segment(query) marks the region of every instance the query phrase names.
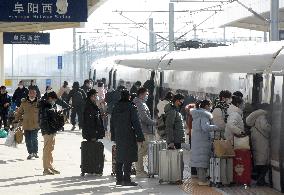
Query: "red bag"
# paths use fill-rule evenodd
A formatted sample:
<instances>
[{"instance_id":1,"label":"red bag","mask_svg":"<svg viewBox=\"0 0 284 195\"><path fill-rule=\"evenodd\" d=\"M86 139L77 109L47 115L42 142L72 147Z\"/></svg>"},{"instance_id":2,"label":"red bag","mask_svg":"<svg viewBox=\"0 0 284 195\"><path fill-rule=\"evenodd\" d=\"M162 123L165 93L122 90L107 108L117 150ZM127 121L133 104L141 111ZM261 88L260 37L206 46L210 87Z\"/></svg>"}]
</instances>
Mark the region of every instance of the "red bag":
<instances>
[{"instance_id":1,"label":"red bag","mask_svg":"<svg viewBox=\"0 0 284 195\"><path fill-rule=\"evenodd\" d=\"M235 149L235 156L233 159L233 179L235 183L240 184L245 184L250 185L251 183L252 165L251 155L251 151L246 149Z\"/></svg>"}]
</instances>

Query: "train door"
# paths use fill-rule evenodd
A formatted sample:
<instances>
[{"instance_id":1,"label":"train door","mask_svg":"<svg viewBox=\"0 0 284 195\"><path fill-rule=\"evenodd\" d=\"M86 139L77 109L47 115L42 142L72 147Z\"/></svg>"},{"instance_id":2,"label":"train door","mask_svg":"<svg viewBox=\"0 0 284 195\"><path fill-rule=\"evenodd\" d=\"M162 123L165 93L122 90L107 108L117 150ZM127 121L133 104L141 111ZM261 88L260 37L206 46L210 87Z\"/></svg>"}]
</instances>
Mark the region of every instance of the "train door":
<instances>
[{"instance_id":1,"label":"train door","mask_svg":"<svg viewBox=\"0 0 284 195\"><path fill-rule=\"evenodd\" d=\"M271 154L270 152L271 162L271 166L272 180L273 188L274 188L282 192L284 192L284 171L283 162L284 152L283 148L284 140L284 106L283 102L284 94L284 84L283 79L284 79L283 75L281 76L273 76L272 79L271 101L272 107L271 117L272 129L270 140Z\"/></svg>"},{"instance_id":2,"label":"train door","mask_svg":"<svg viewBox=\"0 0 284 195\"><path fill-rule=\"evenodd\" d=\"M111 89L112 85L112 78L113 74L113 70L112 68L109 72L109 76L108 89Z\"/></svg>"},{"instance_id":3,"label":"train door","mask_svg":"<svg viewBox=\"0 0 284 195\"><path fill-rule=\"evenodd\" d=\"M95 83L96 81L96 76L97 78L96 73L96 69L94 69L93 73L93 77L92 78Z\"/></svg>"},{"instance_id":4,"label":"train door","mask_svg":"<svg viewBox=\"0 0 284 195\"><path fill-rule=\"evenodd\" d=\"M115 90L117 87L117 80L116 82L117 78L117 70L115 70L113 74L113 89Z\"/></svg>"}]
</instances>

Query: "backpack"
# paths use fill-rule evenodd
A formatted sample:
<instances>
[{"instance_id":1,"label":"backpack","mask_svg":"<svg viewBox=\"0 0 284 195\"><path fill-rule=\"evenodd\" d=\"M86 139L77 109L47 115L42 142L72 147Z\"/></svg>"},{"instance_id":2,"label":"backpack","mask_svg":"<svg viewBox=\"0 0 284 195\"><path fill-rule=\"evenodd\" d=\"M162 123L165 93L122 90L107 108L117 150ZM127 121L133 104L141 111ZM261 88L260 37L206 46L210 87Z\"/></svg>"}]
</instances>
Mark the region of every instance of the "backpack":
<instances>
[{"instance_id":1,"label":"backpack","mask_svg":"<svg viewBox=\"0 0 284 195\"><path fill-rule=\"evenodd\" d=\"M158 117L157 122L157 131L158 135L162 138L160 139L165 139L166 135L166 114L162 114L162 115Z\"/></svg>"},{"instance_id":2,"label":"backpack","mask_svg":"<svg viewBox=\"0 0 284 195\"><path fill-rule=\"evenodd\" d=\"M75 91L72 98L72 104L75 105L79 105L83 103L84 102L84 98L82 92L78 90L79 91Z\"/></svg>"},{"instance_id":3,"label":"backpack","mask_svg":"<svg viewBox=\"0 0 284 195\"><path fill-rule=\"evenodd\" d=\"M63 127L65 123L65 119L63 113L64 112L50 111L48 119L49 124L53 131L55 131L55 132L59 130Z\"/></svg>"}]
</instances>

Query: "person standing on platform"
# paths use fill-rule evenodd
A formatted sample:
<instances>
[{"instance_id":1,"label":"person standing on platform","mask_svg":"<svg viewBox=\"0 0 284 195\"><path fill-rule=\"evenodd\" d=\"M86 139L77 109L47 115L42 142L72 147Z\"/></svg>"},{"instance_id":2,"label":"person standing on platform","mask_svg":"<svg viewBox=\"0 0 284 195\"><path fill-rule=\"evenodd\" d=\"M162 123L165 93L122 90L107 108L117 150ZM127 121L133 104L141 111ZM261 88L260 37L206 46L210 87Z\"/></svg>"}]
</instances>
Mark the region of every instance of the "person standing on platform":
<instances>
[{"instance_id":1,"label":"person standing on platform","mask_svg":"<svg viewBox=\"0 0 284 195\"><path fill-rule=\"evenodd\" d=\"M22 81L20 81L18 85L18 87L15 91L13 95L12 100L16 105L18 107L20 107L22 100L23 99L27 98L28 96L29 91L24 85Z\"/></svg>"},{"instance_id":2,"label":"person standing on platform","mask_svg":"<svg viewBox=\"0 0 284 195\"><path fill-rule=\"evenodd\" d=\"M31 88L35 90L36 90L36 92L38 100L41 99L41 93L38 86L36 85L34 80L31 80L30 87L29 85L28 89L32 89Z\"/></svg>"},{"instance_id":3,"label":"person standing on platform","mask_svg":"<svg viewBox=\"0 0 284 195\"><path fill-rule=\"evenodd\" d=\"M27 158L29 160L33 158L33 157L38 158L39 158L38 153L38 140L39 120L39 114L38 103L39 101L37 97L36 90L35 88L29 88L29 93L27 98L23 100L20 107L16 113L14 123L19 122L22 118L22 122L25 138L26 146L29 154Z\"/></svg>"},{"instance_id":4,"label":"person standing on platform","mask_svg":"<svg viewBox=\"0 0 284 195\"><path fill-rule=\"evenodd\" d=\"M0 89L0 129L2 126L2 122L4 126L5 131L6 130L7 131L9 130L8 123L8 111L11 103L11 99L6 90L6 88L5 86L1 86Z\"/></svg>"}]
</instances>

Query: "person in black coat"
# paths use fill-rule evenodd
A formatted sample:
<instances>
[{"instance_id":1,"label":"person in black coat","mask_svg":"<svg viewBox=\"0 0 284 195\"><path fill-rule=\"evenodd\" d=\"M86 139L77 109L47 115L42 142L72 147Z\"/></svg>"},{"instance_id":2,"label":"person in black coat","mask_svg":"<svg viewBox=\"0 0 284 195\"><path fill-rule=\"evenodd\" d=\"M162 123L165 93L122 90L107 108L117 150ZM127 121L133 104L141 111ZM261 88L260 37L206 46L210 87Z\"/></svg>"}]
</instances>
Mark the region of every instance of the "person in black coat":
<instances>
[{"instance_id":1,"label":"person in black coat","mask_svg":"<svg viewBox=\"0 0 284 195\"><path fill-rule=\"evenodd\" d=\"M112 113L111 122L111 140L116 142L116 146L117 150L116 151L116 175L117 185L133 186L137 186L137 183L131 181L130 175L131 173L131 166L133 162L137 162L138 158L138 146L137 142L141 142L145 141L138 115L138 112L136 106L130 102L130 92L124 89L121 93L121 98L119 102L115 105Z\"/></svg>"},{"instance_id":2,"label":"person in black coat","mask_svg":"<svg viewBox=\"0 0 284 195\"><path fill-rule=\"evenodd\" d=\"M28 97L29 90L25 87L24 86L22 81L20 81L18 85L18 87L15 91L13 95L12 100L16 105L18 107L20 107L22 99L24 99Z\"/></svg>"},{"instance_id":3,"label":"person in black coat","mask_svg":"<svg viewBox=\"0 0 284 195\"><path fill-rule=\"evenodd\" d=\"M1 86L0 89L1 90L0 95L0 129L2 125L2 121L3 122L5 130L6 130L10 129L8 128L7 117L9 108L11 101L11 99L6 91L6 87L5 86Z\"/></svg>"},{"instance_id":4,"label":"person in black coat","mask_svg":"<svg viewBox=\"0 0 284 195\"><path fill-rule=\"evenodd\" d=\"M100 110L96 104L96 101L98 97L97 92L95 89L91 89L87 94L87 98L84 111L83 114L83 125L82 134L83 138L89 141L95 141L99 139L104 139L102 138L106 135L105 134L102 117L100 111Z\"/></svg>"},{"instance_id":5,"label":"person in black coat","mask_svg":"<svg viewBox=\"0 0 284 195\"><path fill-rule=\"evenodd\" d=\"M72 102L71 119L71 123L73 126L71 130L75 130L76 120L76 114L78 115L79 127L79 129L82 129L83 119L83 114L84 106L86 99L86 94L83 89L80 88L79 83L80 82L74 82L72 88L72 89L68 95L67 99L67 103L69 103L69 102L72 97Z\"/></svg>"},{"instance_id":6,"label":"person in black coat","mask_svg":"<svg viewBox=\"0 0 284 195\"><path fill-rule=\"evenodd\" d=\"M143 86L144 88L148 89L149 95L146 103L150 111L151 117L155 116L154 115L153 105L154 103L154 96L155 84L154 80L155 76L155 71L153 71L152 70L150 79L145 82Z\"/></svg>"},{"instance_id":7,"label":"person in black coat","mask_svg":"<svg viewBox=\"0 0 284 195\"><path fill-rule=\"evenodd\" d=\"M138 90L141 86L141 82L140 81L136 81L135 83L130 90L131 95L132 94L136 93L137 95Z\"/></svg>"}]
</instances>

